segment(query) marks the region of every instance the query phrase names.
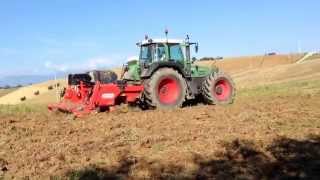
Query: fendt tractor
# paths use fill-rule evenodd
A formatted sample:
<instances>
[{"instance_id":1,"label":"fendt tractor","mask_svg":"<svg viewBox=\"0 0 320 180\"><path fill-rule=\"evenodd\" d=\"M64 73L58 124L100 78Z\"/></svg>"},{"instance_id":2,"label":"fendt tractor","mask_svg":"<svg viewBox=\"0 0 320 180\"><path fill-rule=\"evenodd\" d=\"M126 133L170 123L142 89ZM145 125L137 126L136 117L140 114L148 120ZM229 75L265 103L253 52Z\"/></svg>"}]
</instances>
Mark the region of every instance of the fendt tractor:
<instances>
[{"instance_id":1,"label":"fendt tractor","mask_svg":"<svg viewBox=\"0 0 320 180\"><path fill-rule=\"evenodd\" d=\"M121 76L119 80L115 72L109 71L93 71L82 74L68 74L68 87L64 89L62 96L62 100L58 103L48 105L49 110L57 110L72 113L78 117L93 112L108 111L113 110L115 106L123 103L128 104L135 104L147 109L158 108L163 109L181 107L188 102L195 101L202 101L207 104L215 105L228 104L233 102L235 94L235 89L234 84L231 78L216 67L206 67L197 65L194 63L196 59L191 57L191 48L198 53L198 43L190 42L188 36L185 40L163 39L151 39L146 36L142 42L136 43L140 50L139 60L130 60L123 68Z\"/></svg>"}]
</instances>

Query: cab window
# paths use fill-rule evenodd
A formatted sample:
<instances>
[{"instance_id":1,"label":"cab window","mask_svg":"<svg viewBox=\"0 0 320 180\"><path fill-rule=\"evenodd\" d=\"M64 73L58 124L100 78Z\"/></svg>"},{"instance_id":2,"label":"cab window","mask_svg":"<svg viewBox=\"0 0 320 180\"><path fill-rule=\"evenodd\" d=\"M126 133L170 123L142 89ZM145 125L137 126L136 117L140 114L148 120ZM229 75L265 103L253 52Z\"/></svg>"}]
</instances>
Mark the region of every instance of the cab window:
<instances>
[{"instance_id":1,"label":"cab window","mask_svg":"<svg viewBox=\"0 0 320 180\"><path fill-rule=\"evenodd\" d=\"M152 46L150 45L146 46L141 46L140 59L141 63L142 62L148 63L152 61Z\"/></svg>"},{"instance_id":2,"label":"cab window","mask_svg":"<svg viewBox=\"0 0 320 180\"><path fill-rule=\"evenodd\" d=\"M181 48L179 44L175 44L177 45L171 45L169 46L170 56L170 60L177 61L182 61L184 60L183 55Z\"/></svg>"}]
</instances>

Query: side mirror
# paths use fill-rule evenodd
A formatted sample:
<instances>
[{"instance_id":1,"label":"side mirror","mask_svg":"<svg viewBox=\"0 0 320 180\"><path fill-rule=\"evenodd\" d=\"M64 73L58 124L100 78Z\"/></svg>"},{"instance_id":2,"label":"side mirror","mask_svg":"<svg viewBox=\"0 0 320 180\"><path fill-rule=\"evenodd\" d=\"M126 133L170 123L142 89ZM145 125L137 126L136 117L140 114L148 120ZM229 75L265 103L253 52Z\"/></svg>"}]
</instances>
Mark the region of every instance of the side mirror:
<instances>
[{"instance_id":1,"label":"side mirror","mask_svg":"<svg viewBox=\"0 0 320 180\"><path fill-rule=\"evenodd\" d=\"M198 49L199 49L198 43L196 43L195 48L195 52L198 53Z\"/></svg>"},{"instance_id":2,"label":"side mirror","mask_svg":"<svg viewBox=\"0 0 320 180\"><path fill-rule=\"evenodd\" d=\"M196 57L192 57L192 63L193 63L197 60Z\"/></svg>"}]
</instances>

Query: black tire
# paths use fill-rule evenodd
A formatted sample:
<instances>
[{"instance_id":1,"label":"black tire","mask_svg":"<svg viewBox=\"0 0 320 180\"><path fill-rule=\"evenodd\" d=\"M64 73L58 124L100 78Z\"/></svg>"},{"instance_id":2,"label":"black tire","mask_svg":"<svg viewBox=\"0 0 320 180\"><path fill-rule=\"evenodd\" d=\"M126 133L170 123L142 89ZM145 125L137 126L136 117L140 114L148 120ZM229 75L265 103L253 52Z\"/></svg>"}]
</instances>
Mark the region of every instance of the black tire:
<instances>
[{"instance_id":1,"label":"black tire","mask_svg":"<svg viewBox=\"0 0 320 180\"><path fill-rule=\"evenodd\" d=\"M185 100L187 88L186 82L182 75L175 70L171 68L161 68L154 73L150 78L144 81L144 102L150 107L164 109L172 108L181 107Z\"/></svg>"},{"instance_id":2,"label":"black tire","mask_svg":"<svg viewBox=\"0 0 320 180\"><path fill-rule=\"evenodd\" d=\"M222 72L214 72L210 75L209 75L202 85L202 94L206 103L216 105L222 105L229 104L233 103L236 92L235 85L232 79L229 75L225 74Z\"/></svg>"}]
</instances>

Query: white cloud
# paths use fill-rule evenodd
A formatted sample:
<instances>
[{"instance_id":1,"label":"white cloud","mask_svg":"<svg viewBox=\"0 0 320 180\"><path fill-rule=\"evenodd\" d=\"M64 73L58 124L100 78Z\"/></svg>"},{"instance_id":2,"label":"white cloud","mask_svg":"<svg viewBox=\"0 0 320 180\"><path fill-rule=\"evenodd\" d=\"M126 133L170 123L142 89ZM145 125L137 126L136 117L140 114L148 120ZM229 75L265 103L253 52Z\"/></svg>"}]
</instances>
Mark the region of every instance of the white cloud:
<instances>
[{"instance_id":1,"label":"white cloud","mask_svg":"<svg viewBox=\"0 0 320 180\"><path fill-rule=\"evenodd\" d=\"M45 67L50 70L56 71L60 71L64 72L68 70L69 70L70 67L68 65L64 64L54 64L50 61L46 61L45 63Z\"/></svg>"},{"instance_id":2,"label":"white cloud","mask_svg":"<svg viewBox=\"0 0 320 180\"><path fill-rule=\"evenodd\" d=\"M46 68L52 71L59 71L63 72L70 71L82 71L98 69L107 69L115 67L119 67L122 66L123 63L126 62L126 58L120 58L120 56L113 56L113 58L101 57L99 57L91 58L82 62L72 63L62 63L58 64L51 61L46 61L44 65Z\"/></svg>"},{"instance_id":3,"label":"white cloud","mask_svg":"<svg viewBox=\"0 0 320 180\"><path fill-rule=\"evenodd\" d=\"M108 58L98 57L100 58L93 58L88 60L84 65L90 69L95 69L107 67L112 67L117 65L117 63Z\"/></svg>"}]
</instances>

